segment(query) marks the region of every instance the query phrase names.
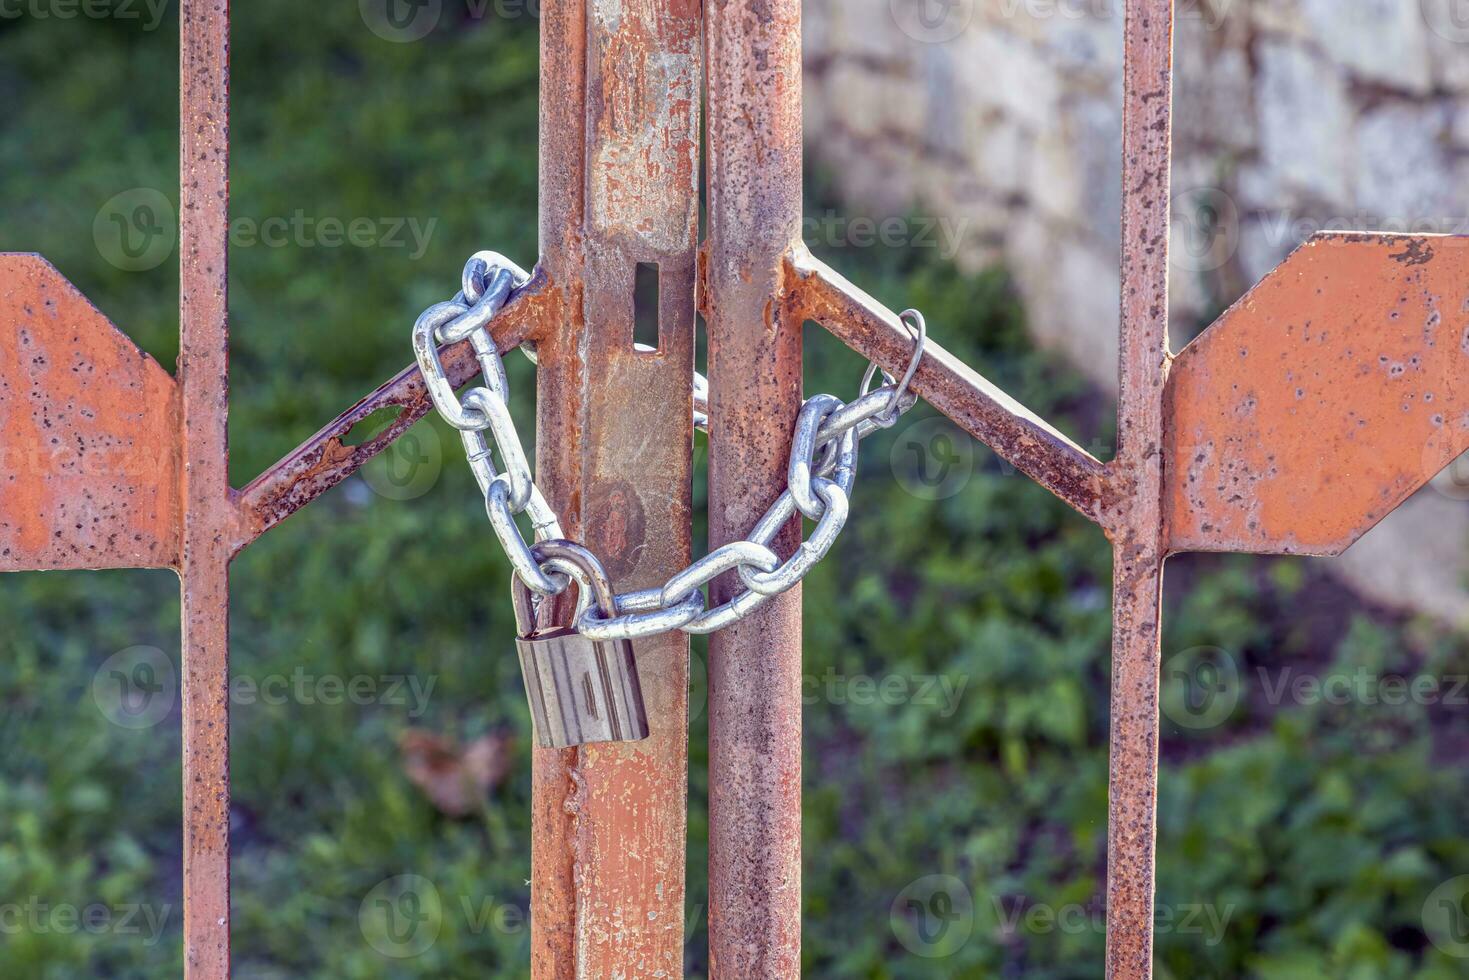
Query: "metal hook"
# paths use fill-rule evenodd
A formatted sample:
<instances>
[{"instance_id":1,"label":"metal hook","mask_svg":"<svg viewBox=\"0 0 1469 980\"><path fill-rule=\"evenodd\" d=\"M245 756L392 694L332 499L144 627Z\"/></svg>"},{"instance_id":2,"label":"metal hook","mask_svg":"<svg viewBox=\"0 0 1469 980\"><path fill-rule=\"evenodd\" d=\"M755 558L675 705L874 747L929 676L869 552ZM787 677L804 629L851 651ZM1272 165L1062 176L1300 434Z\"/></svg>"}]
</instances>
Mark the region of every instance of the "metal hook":
<instances>
[{"instance_id":1,"label":"metal hook","mask_svg":"<svg viewBox=\"0 0 1469 980\"><path fill-rule=\"evenodd\" d=\"M882 371L885 383L895 388L887 410L873 420L886 429L894 424L902 411L901 403L922 360L926 346L926 321L922 313L915 309L908 309L899 314L899 319L915 340L914 350L909 364L900 382L886 371ZM876 362L870 362L862 382L861 395L868 394L875 376L881 369ZM916 323L909 323L910 316Z\"/></svg>"}]
</instances>

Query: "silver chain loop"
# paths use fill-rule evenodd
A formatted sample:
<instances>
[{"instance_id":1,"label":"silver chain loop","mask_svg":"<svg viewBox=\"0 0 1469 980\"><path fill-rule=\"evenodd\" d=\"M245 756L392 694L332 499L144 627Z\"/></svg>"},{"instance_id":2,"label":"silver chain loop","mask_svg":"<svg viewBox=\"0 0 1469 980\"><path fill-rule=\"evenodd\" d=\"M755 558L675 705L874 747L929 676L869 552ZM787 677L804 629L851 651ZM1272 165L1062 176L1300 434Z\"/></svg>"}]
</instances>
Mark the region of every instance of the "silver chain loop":
<instances>
[{"instance_id":1,"label":"silver chain loop","mask_svg":"<svg viewBox=\"0 0 1469 980\"><path fill-rule=\"evenodd\" d=\"M848 519L861 439L891 425L917 401L909 386L925 351L926 325L921 314L911 309L900 316L916 342L912 359L901 380L883 371L884 387L870 390L879 368L874 362L865 373L859 398L848 404L827 393L807 399L797 417L788 467L788 486L743 540L722 546L671 578L663 587L617 595L610 616L597 603L583 602L573 627L592 640L636 639L678 630L693 634L710 634L741 620L770 599L793 588L830 552ZM533 526L534 544L564 538L558 518L536 485L509 409L509 388L502 359L488 328L497 313L530 278L526 271L499 253L477 252L464 267L461 290L451 301L428 308L413 328L413 349L435 409L461 436L472 472L484 496L488 518L515 571L530 590L545 597L562 593L572 582L565 561L539 561L515 521L524 512ZM439 347L469 339L485 381L459 399L443 368ZM816 523L812 534L784 561L770 545L796 515ZM708 609L703 589L729 571L737 573L744 590L716 608ZM694 427L709 431L708 379L696 374L693 392ZM534 348L521 348L534 361Z\"/></svg>"}]
</instances>

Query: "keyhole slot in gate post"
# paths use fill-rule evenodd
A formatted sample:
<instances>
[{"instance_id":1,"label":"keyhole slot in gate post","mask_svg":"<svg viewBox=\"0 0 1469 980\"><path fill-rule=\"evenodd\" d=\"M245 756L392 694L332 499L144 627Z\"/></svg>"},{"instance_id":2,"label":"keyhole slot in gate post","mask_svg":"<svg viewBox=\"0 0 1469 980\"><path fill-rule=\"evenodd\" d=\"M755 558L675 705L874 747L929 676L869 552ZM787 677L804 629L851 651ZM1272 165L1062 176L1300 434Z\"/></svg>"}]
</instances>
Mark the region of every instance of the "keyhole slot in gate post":
<instances>
[{"instance_id":1,"label":"keyhole slot in gate post","mask_svg":"<svg viewBox=\"0 0 1469 980\"><path fill-rule=\"evenodd\" d=\"M637 353L651 355L661 352L660 323L661 292L659 263L640 262L636 266L633 293L634 323L634 343ZM639 350L635 345L644 345L652 350Z\"/></svg>"}]
</instances>

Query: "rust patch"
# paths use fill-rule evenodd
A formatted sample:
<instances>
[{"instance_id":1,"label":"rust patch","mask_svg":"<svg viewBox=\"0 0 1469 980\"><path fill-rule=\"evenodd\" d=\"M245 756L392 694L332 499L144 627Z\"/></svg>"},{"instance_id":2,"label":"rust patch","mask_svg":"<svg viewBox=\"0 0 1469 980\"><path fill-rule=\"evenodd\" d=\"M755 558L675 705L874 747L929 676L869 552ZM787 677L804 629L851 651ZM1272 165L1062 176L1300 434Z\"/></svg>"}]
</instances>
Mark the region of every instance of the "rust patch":
<instances>
[{"instance_id":1,"label":"rust patch","mask_svg":"<svg viewBox=\"0 0 1469 980\"><path fill-rule=\"evenodd\" d=\"M590 224L597 235L627 236L660 253L680 253L687 245L687 230L695 222L697 197L686 192L695 185L698 160L698 101L701 90L701 23L696 6L691 17L688 4L671 5L664 0L591 0L593 46L591 82L601 90L588 104L593 129L589 164Z\"/></svg>"},{"instance_id":2,"label":"rust patch","mask_svg":"<svg viewBox=\"0 0 1469 980\"><path fill-rule=\"evenodd\" d=\"M175 567L179 554L178 445L179 399L173 377L125 336L46 260L31 254L0 254L0 571L158 567Z\"/></svg>"},{"instance_id":3,"label":"rust patch","mask_svg":"<svg viewBox=\"0 0 1469 980\"><path fill-rule=\"evenodd\" d=\"M1177 357L1167 389L1167 538L1171 550L1338 555L1469 447L1469 357L1460 341L1469 325L1469 238L1321 234L1299 249Z\"/></svg>"},{"instance_id":4,"label":"rust patch","mask_svg":"<svg viewBox=\"0 0 1469 980\"><path fill-rule=\"evenodd\" d=\"M596 484L589 497L589 512L600 516L600 537L605 543L608 557L603 563L613 580L624 579L637 570L646 541L646 512L634 486L626 481L615 480Z\"/></svg>"}]
</instances>

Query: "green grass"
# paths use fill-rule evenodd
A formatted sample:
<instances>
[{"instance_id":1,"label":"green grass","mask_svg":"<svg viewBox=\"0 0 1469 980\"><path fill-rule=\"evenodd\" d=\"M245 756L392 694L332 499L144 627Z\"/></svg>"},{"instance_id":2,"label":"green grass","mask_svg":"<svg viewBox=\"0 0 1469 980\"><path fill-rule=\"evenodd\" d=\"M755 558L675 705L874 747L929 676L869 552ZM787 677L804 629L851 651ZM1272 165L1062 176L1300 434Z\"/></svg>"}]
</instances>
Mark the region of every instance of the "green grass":
<instances>
[{"instance_id":1,"label":"green grass","mask_svg":"<svg viewBox=\"0 0 1469 980\"><path fill-rule=\"evenodd\" d=\"M1104 940L1098 896L1104 882L1110 555L1099 532L977 446L964 490L939 501L918 492L911 426L941 426L925 408L865 446L852 526L807 587L804 970L823 977L1096 977ZM317 697L236 704L232 732L236 975L244 977L521 977L528 957L529 721L509 637L508 578L452 432L429 421L414 431L441 473L410 501L372 492L382 470L337 489L252 547L235 565L232 634L235 677L408 677L433 687L426 703L325 704ZM1158 975L1173 978L1457 978L1466 966L1428 943L1421 908L1438 883L1469 872L1463 708L1271 703L1281 671L1469 674L1462 640L1426 625L1370 617L1308 565L1240 559L1179 559L1172 567L1165 654L1218 646L1237 664L1239 705L1220 726L1198 731L1167 723L1160 800L1159 907L1178 918L1158 930ZM423 248L238 245L232 252L232 478L241 485L409 360L408 329L419 310L451 293L464 257L489 246L528 262L535 253L535 22L525 19L449 24L418 44L389 44L365 29L354 4L235 4L233 212L239 218L411 219L432 232ZM153 645L177 665L177 588L168 572L13 575L0 584L0 976L175 976L181 971L179 713L141 731L110 724L92 698L93 676L115 652ZM95 214L116 193L151 186L176 202L176 25L145 33L136 21L0 21L0 94L7 108L0 148L0 248L41 251L133 338L171 369L178 345L174 261L141 273L115 269L92 243ZM886 303L924 308L936 338L1085 443L1111 441L1109 410L1067 370L1032 350L1002 272L967 279L927 250L842 249L824 253ZM397 739L412 727L467 741L487 733L517 737L512 774L470 819L443 817L404 776ZM438 942L417 958L385 958L365 938L358 912L379 882L406 873L431 880L443 904ZM892 927L892 906L913 881L937 873L959 877L973 897L973 935L949 958L912 955ZM691 732L688 967L705 972L706 717L696 709ZM807 388L850 395L862 365L827 336L811 333ZM115 911L143 905L163 927L68 928L55 908L98 904ZM949 684L950 698L874 705L854 677L918 686L931 676ZM533 382L528 363L512 358L517 418L530 418ZM843 209L813 174L812 209ZM694 707L703 705L703 645L696 645ZM17 928L4 911L46 908ZM1169 673L1169 704L1182 704L1183 682Z\"/></svg>"}]
</instances>

